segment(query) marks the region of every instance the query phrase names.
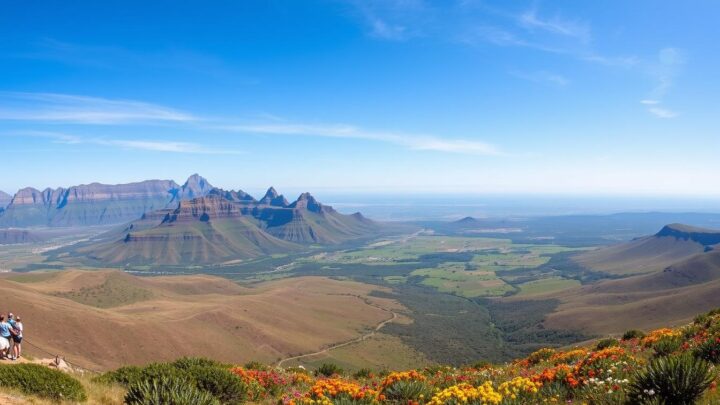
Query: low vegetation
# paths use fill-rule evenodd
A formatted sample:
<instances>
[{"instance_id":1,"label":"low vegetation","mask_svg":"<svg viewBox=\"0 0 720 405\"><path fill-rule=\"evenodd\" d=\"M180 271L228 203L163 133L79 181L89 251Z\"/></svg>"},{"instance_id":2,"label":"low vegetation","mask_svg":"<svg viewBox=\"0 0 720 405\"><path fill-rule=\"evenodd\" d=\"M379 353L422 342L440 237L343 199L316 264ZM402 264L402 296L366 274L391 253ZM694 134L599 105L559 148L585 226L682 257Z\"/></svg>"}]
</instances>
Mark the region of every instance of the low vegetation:
<instances>
[{"instance_id":1,"label":"low vegetation","mask_svg":"<svg viewBox=\"0 0 720 405\"><path fill-rule=\"evenodd\" d=\"M85 401L88 397L82 384L75 378L63 372L39 365L35 364L19 364L17 365L4 365L0 366L0 387L13 390L19 391L25 394L51 400Z\"/></svg>"},{"instance_id":2,"label":"low vegetation","mask_svg":"<svg viewBox=\"0 0 720 405\"><path fill-rule=\"evenodd\" d=\"M720 313L714 311L697 318L694 323L675 329L664 328L644 333L630 331L621 339L605 339L589 346L561 350L542 348L523 358L499 366L481 361L462 367L435 366L405 371L375 371L368 369L346 371L329 362L312 371L300 367L278 368L255 362L234 366L206 359L185 358L169 363L154 363L140 367L124 367L97 377L91 382L84 378L82 383L72 376L41 366L28 364L0 366L0 386L55 401L139 404L208 405L251 403L273 403L286 405L317 404L421 404L436 405L465 403L479 405L512 405L544 403L568 403L610 405L707 405L720 403L720 394L716 388L720 376L715 368L720 361L713 353L720 340ZM123 394L98 401L94 393L103 392L98 386L123 387ZM91 394L88 399L83 383Z\"/></svg>"}]
</instances>

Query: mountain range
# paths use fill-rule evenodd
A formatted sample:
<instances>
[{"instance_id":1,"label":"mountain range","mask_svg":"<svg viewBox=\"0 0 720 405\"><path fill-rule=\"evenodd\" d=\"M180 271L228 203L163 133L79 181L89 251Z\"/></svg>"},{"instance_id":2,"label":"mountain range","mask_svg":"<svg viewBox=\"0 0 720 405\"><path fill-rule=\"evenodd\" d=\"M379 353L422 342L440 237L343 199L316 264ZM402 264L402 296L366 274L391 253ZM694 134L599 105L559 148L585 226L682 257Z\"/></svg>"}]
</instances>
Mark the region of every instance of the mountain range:
<instances>
[{"instance_id":1,"label":"mountain range","mask_svg":"<svg viewBox=\"0 0 720 405\"><path fill-rule=\"evenodd\" d=\"M147 212L176 205L181 201L205 195L214 187L200 176L194 173L182 186L171 180L150 180L133 183L114 185L96 183L55 189L47 188L42 191L31 187L21 189L5 204L7 193L0 194L0 203L4 208L0 213L0 227L66 227L103 225L124 223L138 218Z\"/></svg>"},{"instance_id":2,"label":"mountain range","mask_svg":"<svg viewBox=\"0 0 720 405\"><path fill-rule=\"evenodd\" d=\"M312 244L331 245L375 234L379 228L377 224L358 213L345 215L318 201L309 193L303 193L292 203L271 187L261 199L257 200L243 192L213 188L202 196L193 198L181 197L175 208L164 208L147 212L121 229L109 231L87 245L78 247L74 253L101 263L112 264L154 264L158 265L197 264L216 264L231 260L253 258L268 254L294 252Z\"/></svg>"}]
</instances>

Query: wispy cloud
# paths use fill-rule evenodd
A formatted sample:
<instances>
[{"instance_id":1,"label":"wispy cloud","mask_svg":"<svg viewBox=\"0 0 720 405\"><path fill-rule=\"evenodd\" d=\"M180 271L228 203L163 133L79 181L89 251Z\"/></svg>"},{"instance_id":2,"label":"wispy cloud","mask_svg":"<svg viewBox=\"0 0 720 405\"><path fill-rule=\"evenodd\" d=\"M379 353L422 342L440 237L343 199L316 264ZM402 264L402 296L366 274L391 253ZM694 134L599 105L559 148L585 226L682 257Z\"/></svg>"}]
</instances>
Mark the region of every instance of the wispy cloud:
<instances>
[{"instance_id":1,"label":"wispy cloud","mask_svg":"<svg viewBox=\"0 0 720 405\"><path fill-rule=\"evenodd\" d=\"M358 11L362 21L367 28L368 35L374 38L393 41L402 41L419 35L420 30L418 22L422 20L429 10L424 1L420 0L341 0L351 5Z\"/></svg>"},{"instance_id":2,"label":"wispy cloud","mask_svg":"<svg viewBox=\"0 0 720 405\"><path fill-rule=\"evenodd\" d=\"M130 150L191 154L228 155L237 155L242 154L245 152L229 149L219 149L209 148L196 143L179 141L165 140L129 139L110 139L102 137L86 137L63 133L44 131L17 131L8 133L5 135L16 136L27 136L45 138L51 139L54 143L70 145L95 145Z\"/></svg>"},{"instance_id":3,"label":"wispy cloud","mask_svg":"<svg viewBox=\"0 0 720 405\"><path fill-rule=\"evenodd\" d=\"M450 139L429 135L418 135L381 131L371 131L349 125L320 125L286 124L280 117L269 116L270 123L251 125L237 125L238 120L201 117L159 105L131 100L113 100L95 97L47 93L0 92L0 100L21 101L13 105L0 107L0 120L15 120L19 121L86 125L90 126L159 123L174 125L192 124L195 129L201 129L209 132L228 131L264 134L319 136L323 137L365 139L403 146L409 149L481 155L501 155L500 151L492 145L480 141L460 139ZM240 152L210 149L195 143L172 141L110 139L103 137L82 137L54 132L24 131L25 135L48 137L59 143L70 144L90 144L140 150L163 152L216 154L236 154Z\"/></svg>"},{"instance_id":4,"label":"wispy cloud","mask_svg":"<svg viewBox=\"0 0 720 405\"><path fill-rule=\"evenodd\" d=\"M679 49L671 47L667 47L660 50L657 56L657 60L646 64L645 69L655 84L647 98L640 101L640 103L647 106L647 111L653 115L660 118L673 118L677 116L677 113L667 108L660 107L666 94L674 85L674 81L680 70L685 63L685 57Z\"/></svg>"},{"instance_id":5,"label":"wispy cloud","mask_svg":"<svg viewBox=\"0 0 720 405\"><path fill-rule=\"evenodd\" d=\"M559 16L548 18L543 18L539 16L537 10L533 8L519 15L517 19L519 24L524 28L532 31L537 30L544 31L550 33L574 38L587 43L590 39L590 29L588 25L580 22L564 19Z\"/></svg>"},{"instance_id":6,"label":"wispy cloud","mask_svg":"<svg viewBox=\"0 0 720 405\"><path fill-rule=\"evenodd\" d=\"M0 92L0 120L37 121L82 124L114 124L168 122L184 122L197 121L197 117L174 109L154 104L132 100L113 100L102 98L75 95L50 93Z\"/></svg>"},{"instance_id":7,"label":"wispy cloud","mask_svg":"<svg viewBox=\"0 0 720 405\"><path fill-rule=\"evenodd\" d=\"M657 107L651 107L647 109L649 113L650 113L660 118L675 118L678 114L675 112L671 110L665 108Z\"/></svg>"},{"instance_id":8,"label":"wispy cloud","mask_svg":"<svg viewBox=\"0 0 720 405\"><path fill-rule=\"evenodd\" d=\"M556 86L562 87L567 86L571 81L562 75L544 71L526 72L514 70L509 72L513 76L525 80L537 83L546 84L550 84Z\"/></svg>"},{"instance_id":9,"label":"wispy cloud","mask_svg":"<svg viewBox=\"0 0 720 405\"><path fill-rule=\"evenodd\" d=\"M403 134L399 133L379 131L372 131L349 125L331 124L312 125L304 124L282 124L273 123L269 124L234 125L221 127L221 129L242 133L259 134L313 136L370 140L388 143L408 148L414 150L420 150L491 156L504 154L493 145L479 141L460 139L448 139L430 135Z\"/></svg>"}]
</instances>

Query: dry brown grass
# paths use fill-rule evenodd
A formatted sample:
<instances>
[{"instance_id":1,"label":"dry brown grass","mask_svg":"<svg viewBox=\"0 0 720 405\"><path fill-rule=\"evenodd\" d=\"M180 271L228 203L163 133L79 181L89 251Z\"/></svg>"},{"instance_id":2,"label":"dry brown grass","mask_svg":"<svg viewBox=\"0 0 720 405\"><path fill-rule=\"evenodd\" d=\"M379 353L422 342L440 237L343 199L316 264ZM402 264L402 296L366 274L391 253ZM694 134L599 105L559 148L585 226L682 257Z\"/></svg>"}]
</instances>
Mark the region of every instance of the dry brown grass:
<instances>
[{"instance_id":1,"label":"dry brown grass","mask_svg":"<svg viewBox=\"0 0 720 405\"><path fill-rule=\"evenodd\" d=\"M108 369L124 365L170 360L183 356L203 356L236 363L255 360L271 363L281 357L313 351L332 344L353 339L388 317L384 308L400 308L395 301L367 296L377 287L350 281L341 281L318 277L295 278L264 283L250 289L240 287L227 280L208 276L141 278L113 271L92 272L68 271L51 278L32 283L19 283L0 278L0 290L5 308L23 316L27 341L51 353L63 354L70 361L87 368ZM152 292L150 299L110 308L98 308L53 295L58 293L90 288L105 282L111 277L122 278L124 285L137 286ZM24 347L30 355L38 351L28 344ZM47 357L43 352L37 355Z\"/></svg>"}]
</instances>

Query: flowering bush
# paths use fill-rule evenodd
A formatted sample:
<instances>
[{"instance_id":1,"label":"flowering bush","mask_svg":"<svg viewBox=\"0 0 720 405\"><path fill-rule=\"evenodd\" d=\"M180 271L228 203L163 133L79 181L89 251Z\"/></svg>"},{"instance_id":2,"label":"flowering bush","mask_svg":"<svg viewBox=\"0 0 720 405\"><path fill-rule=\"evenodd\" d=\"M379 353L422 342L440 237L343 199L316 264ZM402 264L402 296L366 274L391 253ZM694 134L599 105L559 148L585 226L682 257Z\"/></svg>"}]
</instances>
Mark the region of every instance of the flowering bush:
<instances>
[{"instance_id":1,"label":"flowering bush","mask_svg":"<svg viewBox=\"0 0 720 405\"><path fill-rule=\"evenodd\" d=\"M465 383L449 387L439 392L432 397L429 403L431 405L450 405L461 404L496 405L501 403L502 399L502 395L493 389L492 382L486 382L478 387Z\"/></svg>"},{"instance_id":2,"label":"flowering bush","mask_svg":"<svg viewBox=\"0 0 720 405\"><path fill-rule=\"evenodd\" d=\"M329 379L321 379L315 382L308 393L304 402L312 404L317 403L324 404L332 402L336 400L342 400L351 401L357 403L370 403L378 398L378 392L366 386L362 386L355 382L334 378Z\"/></svg>"}]
</instances>

